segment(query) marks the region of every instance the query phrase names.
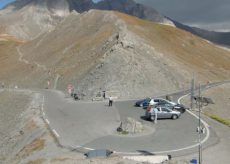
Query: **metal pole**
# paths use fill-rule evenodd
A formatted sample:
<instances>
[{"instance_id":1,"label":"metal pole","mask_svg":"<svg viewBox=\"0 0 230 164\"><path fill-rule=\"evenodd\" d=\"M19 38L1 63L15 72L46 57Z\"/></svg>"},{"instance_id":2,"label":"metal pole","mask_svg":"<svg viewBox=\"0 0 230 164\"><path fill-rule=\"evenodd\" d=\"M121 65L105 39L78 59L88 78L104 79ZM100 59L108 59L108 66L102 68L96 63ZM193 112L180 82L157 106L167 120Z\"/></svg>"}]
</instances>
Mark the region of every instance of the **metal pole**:
<instances>
[{"instance_id":1,"label":"metal pole","mask_svg":"<svg viewBox=\"0 0 230 164\"><path fill-rule=\"evenodd\" d=\"M199 164L202 164L202 159L201 155L202 157L201 153L202 149L201 144L201 86L199 83L199 99L200 99L198 103L199 113L199 126L198 130L199 136Z\"/></svg>"},{"instance_id":2,"label":"metal pole","mask_svg":"<svg viewBox=\"0 0 230 164\"><path fill-rule=\"evenodd\" d=\"M193 78L191 82L191 100L190 109L193 109L193 105L194 99L193 101L194 95L194 75Z\"/></svg>"}]
</instances>

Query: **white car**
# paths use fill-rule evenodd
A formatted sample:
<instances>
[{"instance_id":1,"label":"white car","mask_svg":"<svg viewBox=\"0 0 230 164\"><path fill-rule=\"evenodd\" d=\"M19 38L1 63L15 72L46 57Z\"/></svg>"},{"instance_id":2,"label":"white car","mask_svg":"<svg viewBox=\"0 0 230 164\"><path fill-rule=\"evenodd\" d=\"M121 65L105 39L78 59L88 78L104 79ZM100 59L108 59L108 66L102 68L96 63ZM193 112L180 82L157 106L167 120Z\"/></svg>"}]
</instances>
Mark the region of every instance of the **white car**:
<instances>
[{"instance_id":1,"label":"white car","mask_svg":"<svg viewBox=\"0 0 230 164\"><path fill-rule=\"evenodd\" d=\"M150 121L154 121L155 117L155 113L154 110L157 109L157 118L170 118L174 120L179 118L181 114L179 111L175 111L170 109L166 107L156 107L155 109L150 107L146 110L145 115L146 118L152 120Z\"/></svg>"}]
</instances>

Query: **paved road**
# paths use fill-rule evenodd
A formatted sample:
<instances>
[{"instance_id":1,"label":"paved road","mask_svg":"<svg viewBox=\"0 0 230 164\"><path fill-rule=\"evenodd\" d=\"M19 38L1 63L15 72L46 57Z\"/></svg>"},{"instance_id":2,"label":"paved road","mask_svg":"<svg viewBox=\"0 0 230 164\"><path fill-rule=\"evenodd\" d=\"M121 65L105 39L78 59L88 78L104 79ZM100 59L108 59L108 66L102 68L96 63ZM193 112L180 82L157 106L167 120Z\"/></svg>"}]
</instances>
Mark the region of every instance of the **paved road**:
<instances>
[{"instance_id":1,"label":"paved road","mask_svg":"<svg viewBox=\"0 0 230 164\"><path fill-rule=\"evenodd\" d=\"M52 128L56 130L56 132L60 135L59 139L61 143L66 146L70 146L74 147L81 146L95 139L112 134L117 126L120 122L119 115L116 110L108 109L107 105L97 103L91 104L93 103L81 102L82 103L75 102L71 99L64 98L64 96L61 92L55 91L45 91L45 102L44 107L47 119L48 119Z\"/></svg>"},{"instance_id":2,"label":"paved road","mask_svg":"<svg viewBox=\"0 0 230 164\"><path fill-rule=\"evenodd\" d=\"M196 151L196 148L191 148L185 151L184 148L188 148L197 144L198 135L196 129L198 122L196 118L186 112L177 120L159 120L157 125L143 119L144 111L142 108L134 107L134 101L126 101L116 102L112 108L107 106L107 102L98 102L94 103L90 102L77 102L64 97L62 93L55 91L45 91L45 100L44 107L47 119L49 120L51 126L58 134L58 138L61 144L65 146L77 147L79 146L88 147L94 149L109 149L117 152L130 153L142 152L163 153L163 154L168 153L176 155L181 155L187 153ZM118 136L115 131L121 121L124 121L128 117L132 117L140 121L154 129L154 133L136 137ZM213 142L208 145L215 143L215 135L211 135L213 139L209 140Z\"/></svg>"}]
</instances>

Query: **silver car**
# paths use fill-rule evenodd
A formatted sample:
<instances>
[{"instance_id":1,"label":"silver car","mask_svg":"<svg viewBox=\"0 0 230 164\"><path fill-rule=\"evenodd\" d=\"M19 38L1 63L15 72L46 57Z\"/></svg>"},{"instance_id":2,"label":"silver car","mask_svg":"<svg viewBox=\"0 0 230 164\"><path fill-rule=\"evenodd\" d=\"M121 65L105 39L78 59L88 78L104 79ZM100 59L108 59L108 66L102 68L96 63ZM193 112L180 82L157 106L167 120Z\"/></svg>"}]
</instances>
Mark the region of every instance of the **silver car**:
<instances>
[{"instance_id":1,"label":"silver car","mask_svg":"<svg viewBox=\"0 0 230 164\"><path fill-rule=\"evenodd\" d=\"M149 109L148 107L145 113L145 116L146 118L152 120L153 122L155 118L155 114L154 110L157 111L157 118L165 118L178 119L180 117L181 113L178 111L174 111L170 109L167 107L156 107L155 109L150 107Z\"/></svg>"}]
</instances>

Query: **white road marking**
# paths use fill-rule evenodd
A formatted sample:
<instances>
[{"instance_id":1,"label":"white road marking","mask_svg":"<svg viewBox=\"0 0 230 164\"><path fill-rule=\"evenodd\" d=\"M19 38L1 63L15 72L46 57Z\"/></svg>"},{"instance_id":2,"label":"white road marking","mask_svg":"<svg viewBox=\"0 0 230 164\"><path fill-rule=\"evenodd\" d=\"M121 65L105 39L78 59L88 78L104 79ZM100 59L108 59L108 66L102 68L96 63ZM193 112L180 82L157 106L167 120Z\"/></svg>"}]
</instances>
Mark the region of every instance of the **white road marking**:
<instances>
[{"instance_id":1,"label":"white road marking","mask_svg":"<svg viewBox=\"0 0 230 164\"><path fill-rule=\"evenodd\" d=\"M55 131L57 130L53 129L52 132L53 130L54 135L58 138L61 136Z\"/></svg>"},{"instance_id":2,"label":"white road marking","mask_svg":"<svg viewBox=\"0 0 230 164\"><path fill-rule=\"evenodd\" d=\"M86 147L81 147L87 150L96 150L91 148Z\"/></svg>"},{"instance_id":3,"label":"white road marking","mask_svg":"<svg viewBox=\"0 0 230 164\"><path fill-rule=\"evenodd\" d=\"M166 151L151 152L151 153L156 154L160 154L167 153L176 152L189 149L197 147L199 144L200 143L196 143L196 144L189 146L179 149L168 150ZM210 135L209 126L205 121L201 120L205 127L207 131L206 134L207 134L205 138L201 141L202 144L207 141ZM139 155L142 153L132 152L124 152L112 151L116 154L120 154L135 155ZM78 146L72 147L75 148L82 148L88 150L96 150L91 148L80 146L76 145ZM61 136L55 131L57 130L53 129L52 132L53 130L54 135L58 138ZM187 96L190 94L188 94L183 96L178 99L178 103L180 103L181 99L182 99ZM197 118L198 118L195 114L187 110L191 115ZM43 114L45 115L44 111ZM44 96L43 99L44 101ZM46 120L48 121L47 118Z\"/></svg>"},{"instance_id":4,"label":"white road marking","mask_svg":"<svg viewBox=\"0 0 230 164\"><path fill-rule=\"evenodd\" d=\"M183 99L185 97L189 96L191 94L187 94L183 96L178 99L178 103L181 104L181 101L180 103L181 99Z\"/></svg>"},{"instance_id":5,"label":"white road marking","mask_svg":"<svg viewBox=\"0 0 230 164\"><path fill-rule=\"evenodd\" d=\"M176 152L189 149L194 148L200 145L198 144L200 143L196 143L196 144L186 147L179 149L169 150L165 151L153 152L150 153L156 154L160 154L167 153ZM205 128L208 131L206 132L206 136L201 142L202 144L207 141L210 135L209 127L210 127L205 121L201 119L202 123L204 124ZM136 153L122 152L118 152L114 151L114 153L119 154L137 155L141 153ZM187 94L183 96L178 99L178 103L180 104L181 99L182 99L187 96L191 94ZM187 110L188 112L189 113L196 118L199 119L198 116L197 116L193 113L191 111Z\"/></svg>"},{"instance_id":6,"label":"white road marking","mask_svg":"<svg viewBox=\"0 0 230 164\"><path fill-rule=\"evenodd\" d=\"M47 119L45 119L46 123L49 124L50 124L49 120Z\"/></svg>"}]
</instances>

